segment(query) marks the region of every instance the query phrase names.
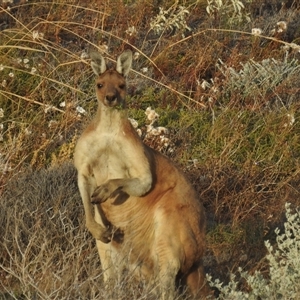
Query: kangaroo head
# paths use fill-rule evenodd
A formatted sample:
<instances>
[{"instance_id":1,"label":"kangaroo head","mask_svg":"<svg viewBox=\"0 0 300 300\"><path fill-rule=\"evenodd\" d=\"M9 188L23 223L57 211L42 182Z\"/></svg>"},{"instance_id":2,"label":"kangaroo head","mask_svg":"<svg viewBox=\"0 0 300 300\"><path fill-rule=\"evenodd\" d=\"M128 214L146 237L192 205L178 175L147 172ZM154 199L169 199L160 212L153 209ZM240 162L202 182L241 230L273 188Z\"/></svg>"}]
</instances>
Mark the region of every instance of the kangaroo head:
<instances>
[{"instance_id":1,"label":"kangaroo head","mask_svg":"<svg viewBox=\"0 0 300 300\"><path fill-rule=\"evenodd\" d=\"M125 78L129 72L131 67L132 59L132 52L129 50L125 50L117 59L116 69L107 69L105 60L101 54L97 52L90 53L91 61L91 66L94 72L97 76L96 81L96 95L99 102L101 104L108 107L112 107L119 106L124 107L125 103L126 87L126 83Z\"/></svg>"}]
</instances>

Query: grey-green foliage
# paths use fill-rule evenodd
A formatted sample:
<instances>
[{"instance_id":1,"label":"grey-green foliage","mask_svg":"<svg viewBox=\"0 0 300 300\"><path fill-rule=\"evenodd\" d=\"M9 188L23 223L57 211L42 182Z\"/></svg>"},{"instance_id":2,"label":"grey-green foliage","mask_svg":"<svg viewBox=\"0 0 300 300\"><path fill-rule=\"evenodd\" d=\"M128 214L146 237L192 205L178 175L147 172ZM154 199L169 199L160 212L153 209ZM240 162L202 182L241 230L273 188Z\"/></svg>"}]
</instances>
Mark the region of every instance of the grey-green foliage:
<instances>
[{"instance_id":1,"label":"grey-green foliage","mask_svg":"<svg viewBox=\"0 0 300 300\"><path fill-rule=\"evenodd\" d=\"M251 21L249 13L245 12L245 6L243 2L247 2L251 4L252 0L241 1L239 0L207 0L207 5L206 9L207 13L211 16L216 15L226 17L230 25L231 24L238 24L245 20L249 23Z\"/></svg>"},{"instance_id":2,"label":"grey-green foliage","mask_svg":"<svg viewBox=\"0 0 300 300\"><path fill-rule=\"evenodd\" d=\"M293 214L288 202L286 205L286 217L287 221L284 224L285 231L281 234L279 228L275 229L277 246L272 246L269 241L264 242L269 253L266 257L269 262L269 279L264 278L261 272L257 271L252 275L250 275L246 272L239 270L241 277L245 279L251 289L251 292L243 292L238 289L238 283L233 274L228 285L224 285L218 280L212 281L211 277L207 276L211 286L218 288L220 292L218 299L256 299L282 299L286 300L291 299L300 299L300 211L298 210Z\"/></svg>"},{"instance_id":3,"label":"grey-green foliage","mask_svg":"<svg viewBox=\"0 0 300 300\"><path fill-rule=\"evenodd\" d=\"M152 19L150 23L150 27L155 33L160 34L161 34L166 31L170 30L170 31L174 30L175 32L177 31L192 30L188 26L186 20L187 17L190 13L186 7L178 5L180 6L176 7L172 6L170 8L165 10L161 7L159 7L159 12L156 17Z\"/></svg>"},{"instance_id":4,"label":"grey-green foliage","mask_svg":"<svg viewBox=\"0 0 300 300\"><path fill-rule=\"evenodd\" d=\"M227 79L226 88L224 89L231 91L237 91L245 97L249 96L253 97L258 96L264 96L267 92L272 90L282 82L285 80L290 78L295 75L299 74L300 66L299 61L296 59L288 60L287 55L282 61L271 58L265 59L260 62L255 62L254 60L250 60L242 65L242 69L238 70L228 66L220 60L217 66L219 69Z\"/></svg>"}]
</instances>

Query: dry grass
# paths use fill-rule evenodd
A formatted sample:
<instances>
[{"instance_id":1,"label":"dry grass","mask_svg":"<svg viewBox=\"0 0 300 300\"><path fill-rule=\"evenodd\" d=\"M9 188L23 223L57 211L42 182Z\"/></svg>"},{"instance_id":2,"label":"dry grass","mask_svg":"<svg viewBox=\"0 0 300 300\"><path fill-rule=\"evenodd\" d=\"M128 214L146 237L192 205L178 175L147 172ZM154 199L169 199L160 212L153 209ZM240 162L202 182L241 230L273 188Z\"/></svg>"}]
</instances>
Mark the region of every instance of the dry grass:
<instances>
[{"instance_id":1,"label":"dry grass","mask_svg":"<svg viewBox=\"0 0 300 300\"><path fill-rule=\"evenodd\" d=\"M0 4L0 205L1 209L0 224L4 234L0 244L0 262L1 290L4 298L27 299L150 299L151 291L141 285L137 286L128 273L126 279L112 283L115 287L106 289L102 284L101 268L93 241L83 226L83 210L76 186L75 171L69 164L78 135L95 111L93 77L86 54L92 47L104 52L111 61L124 49L129 48L139 54L128 80L128 103L130 115L139 122L139 128L145 133L146 118L144 112L149 105L161 115L157 123L170 129L169 137L171 142L167 148L162 148L156 137L144 136L147 143L162 150L183 168L199 192L207 211L208 225L208 249L205 261L207 272L226 281L230 270L234 272L239 267L252 271L258 269L267 270L263 240L274 239L274 228L282 225L286 200L299 207L299 185L300 181L299 150L299 68L300 10L296 1L287 1L285 8L280 8L281 1L254 1L244 7L251 20L250 24L244 19L239 21L226 11L208 15L206 11L207 1L178 1L190 11L186 16L186 24L178 27L167 26L160 31L151 30L150 25L159 12L158 7L170 8L167 18L175 18L179 13L179 6L169 1L95 1L91 4L76 0L67 2L19 1ZM251 35L252 28L262 28L262 35ZM280 32L278 21L287 22L287 29Z\"/></svg>"},{"instance_id":2,"label":"dry grass","mask_svg":"<svg viewBox=\"0 0 300 300\"><path fill-rule=\"evenodd\" d=\"M75 168L70 164L66 163L61 166L35 172L29 172L20 176L18 180L10 181L0 203L1 211L5 211L5 215L1 219L0 225L4 232L1 250L1 283L0 287L5 299L15 298L38 299L142 299L142 295L148 295L147 299L151 299L151 289L141 284L137 286L130 274L123 274L107 286L103 285L101 268L94 240L85 229L80 196L77 188Z\"/></svg>"}]
</instances>

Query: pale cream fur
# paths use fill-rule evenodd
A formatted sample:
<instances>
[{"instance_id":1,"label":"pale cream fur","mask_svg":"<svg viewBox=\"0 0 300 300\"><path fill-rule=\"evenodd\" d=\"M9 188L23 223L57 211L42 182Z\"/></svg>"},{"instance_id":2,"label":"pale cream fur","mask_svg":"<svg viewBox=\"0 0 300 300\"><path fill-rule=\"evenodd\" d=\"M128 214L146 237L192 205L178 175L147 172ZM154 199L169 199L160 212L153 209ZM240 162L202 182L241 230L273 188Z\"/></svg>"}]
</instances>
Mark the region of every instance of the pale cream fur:
<instances>
[{"instance_id":1,"label":"pale cream fur","mask_svg":"<svg viewBox=\"0 0 300 300\"><path fill-rule=\"evenodd\" d=\"M125 77L130 70L132 58L131 51L125 51L118 57L116 69L107 70L104 58L98 53L91 53L91 65L97 76L96 83L96 93L98 101L98 110L94 119L81 136L77 144L74 157L75 165L78 171L78 183L84 206L87 227L96 240L105 280L114 277L116 272L121 272L124 265L149 282L157 280L160 284L160 299L173 299L175 288L175 278L179 274L183 284L187 284L192 294L196 297L205 296L208 291L205 282L201 261L205 247L205 219L202 205L198 199L194 190L181 172L163 155L143 144L128 119L125 107Z\"/></svg>"}]
</instances>

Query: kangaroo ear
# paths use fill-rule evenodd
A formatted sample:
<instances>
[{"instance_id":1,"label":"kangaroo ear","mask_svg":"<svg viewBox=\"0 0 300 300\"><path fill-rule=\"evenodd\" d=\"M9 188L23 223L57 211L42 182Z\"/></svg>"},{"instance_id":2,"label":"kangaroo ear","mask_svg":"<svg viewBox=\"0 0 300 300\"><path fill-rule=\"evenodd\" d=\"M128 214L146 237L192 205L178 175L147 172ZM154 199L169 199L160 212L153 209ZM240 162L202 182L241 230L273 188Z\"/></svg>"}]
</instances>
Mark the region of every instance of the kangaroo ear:
<instances>
[{"instance_id":1,"label":"kangaroo ear","mask_svg":"<svg viewBox=\"0 0 300 300\"><path fill-rule=\"evenodd\" d=\"M106 64L105 60L102 55L98 52L90 52L89 55L91 59L91 66L93 70L96 75L99 75L105 72L107 67L106 68Z\"/></svg>"},{"instance_id":2,"label":"kangaroo ear","mask_svg":"<svg viewBox=\"0 0 300 300\"><path fill-rule=\"evenodd\" d=\"M132 62L132 51L130 50L125 50L117 59L117 64L116 68L117 72L118 72L124 76L127 76L131 68Z\"/></svg>"}]
</instances>

